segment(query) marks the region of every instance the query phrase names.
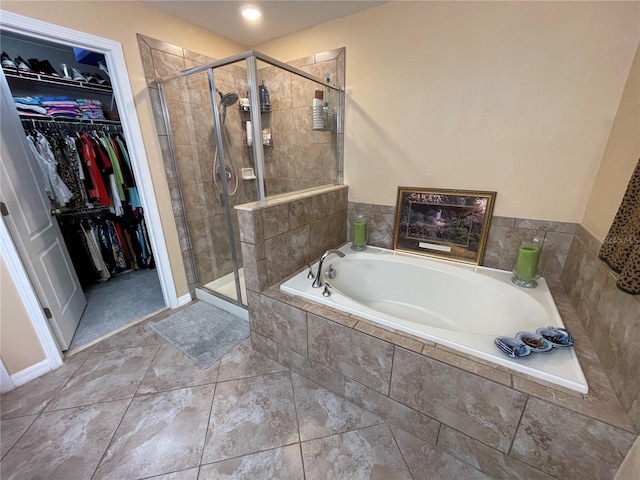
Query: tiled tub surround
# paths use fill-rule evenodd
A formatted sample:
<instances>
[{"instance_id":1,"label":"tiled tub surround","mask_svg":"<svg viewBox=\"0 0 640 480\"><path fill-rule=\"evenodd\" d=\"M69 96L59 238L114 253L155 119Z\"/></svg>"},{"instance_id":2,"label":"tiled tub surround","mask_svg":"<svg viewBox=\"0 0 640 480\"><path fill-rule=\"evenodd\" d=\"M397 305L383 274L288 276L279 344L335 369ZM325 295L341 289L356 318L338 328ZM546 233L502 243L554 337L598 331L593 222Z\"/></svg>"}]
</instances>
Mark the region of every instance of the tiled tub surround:
<instances>
[{"instance_id":1,"label":"tiled tub surround","mask_svg":"<svg viewBox=\"0 0 640 480\"><path fill-rule=\"evenodd\" d=\"M640 352L637 347L640 343L640 295L635 296L624 293L616 288L616 275L597 256L601 243L584 227L580 226L571 245L561 280L578 313L583 326L587 333L619 399L623 409L640 425Z\"/></svg>"},{"instance_id":2,"label":"tiled tub surround","mask_svg":"<svg viewBox=\"0 0 640 480\"><path fill-rule=\"evenodd\" d=\"M244 262L244 272L247 291L259 292L297 271L304 266L315 261L329 248L337 248L346 241L347 187L336 185L265 200L236 207L239 220L241 245Z\"/></svg>"},{"instance_id":3,"label":"tiled tub surround","mask_svg":"<svg viewBox=\"0 0 640 480\"><path fill-rule=\"evenodd\" d=\"M341 258L333 257L329 261L338 273L330 282L332 295L326 297L321 288L313 288L306 269L280 285L282 291L371 321L449 347L455 351L535 377L545 382L581 393L588 393L586 381L574 350L570 348L556 348L549 354L534 354L525 360L509 358L493 343L496 335L513 335L517 332L534 332L537 327L551 325L564 326L545 280L541 278L536 289L517 288L511 283L512 273L489 268L444 261L371 246L364 252L354 252L348 243L338 249L345 255ZM316 262L312 267L316 272L318 267Z\"/></svg>"},{"instance_id":4,"label":"tiled tub surround","mask_svg":"<svg viewBox=\"0 0 640 480\"><path fill-rule=\"evenodd\" d=\"M491 223L482 265L488 267L506 270L511 270L515 264L518 247L521 241L529 241L536 237L544 240L543 252L540 260L541 274L546 277L560 275L568 254L573 237L578 227L576 223L546 221L509 217L493 216ZM349 202L348 207L348 219L360 213L365 216L368 221L369 233L369 244L385 248L392 248L395 223L396 206Z\"/></svg>"},{"instance_id":5,"label":"tiled tub surround","mask_svg":"<svg viewBox=\"0 0 640 480\"><path fill-rule=\"evenodd\" d=\"M620 404L567 296L558 282L552 282L552 291L563 320L576 337L576 350L590 386L590 395L582 395L550 386L529 377L406 334L280 291L279 283L260 293L254 290L249 292L249 307L253 347L271 358L421 438L434 443L459 459L497 479L611 479L636 436L634 424Z\"/></svg>"}]
</instances>

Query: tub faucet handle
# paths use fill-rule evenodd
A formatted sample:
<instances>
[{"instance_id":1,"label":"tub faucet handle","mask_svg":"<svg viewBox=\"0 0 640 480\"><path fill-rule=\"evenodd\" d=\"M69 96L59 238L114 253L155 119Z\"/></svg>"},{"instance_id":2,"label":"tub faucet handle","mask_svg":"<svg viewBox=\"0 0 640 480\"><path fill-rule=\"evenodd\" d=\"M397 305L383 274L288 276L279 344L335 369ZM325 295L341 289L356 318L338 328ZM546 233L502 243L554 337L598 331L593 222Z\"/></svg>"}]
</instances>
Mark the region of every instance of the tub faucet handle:
<instances>
[{"instance_id":1,"label":"tub faucet handle","mask_svg":"<svg viewBox=\"0 0 640 480\"><path fill-rule=\"evenodd\" d=\"M322 277L322 273L323 263L326 258L331 254L335 254L342 258L346 255L339 250L335 249L330 249L325 252L322 256L319 262L318 267L318 271L312 284L312 288L321 288L324 284Z\"/></svg>"},{"instance_id":2,"label":"tub faucet handle","mask_svg":"<svg viewBox=\"0 0 640 480\"><path fill-rule=\"evenodd\" d=\"M307 275L307 279L312 280L316 277L315 276L313 272L311 264L306 265L308 266L309 270Z\"/></svg>"},{"instance_id":3,"label":"tub faucet handle","mask_svg":"<svg viewBox=\"0 0 640 480\"><path fill-rule=\"evenodd\" d=\"M322 294L324 297L328 297L331 296L330 285L329 283L325 282L324 284L325 286Z\"/></svg>"},{"instance_id":4,"label":"tub faucet handle","mask_svg":"<svg viewBox=\"0 0 640 480\"><path fill-rule=\"evenodd\" d=\"M333 279L336 277L337 273L337 272L330 263L326 275L329 279Z\"/></svg>"}]
</instances>

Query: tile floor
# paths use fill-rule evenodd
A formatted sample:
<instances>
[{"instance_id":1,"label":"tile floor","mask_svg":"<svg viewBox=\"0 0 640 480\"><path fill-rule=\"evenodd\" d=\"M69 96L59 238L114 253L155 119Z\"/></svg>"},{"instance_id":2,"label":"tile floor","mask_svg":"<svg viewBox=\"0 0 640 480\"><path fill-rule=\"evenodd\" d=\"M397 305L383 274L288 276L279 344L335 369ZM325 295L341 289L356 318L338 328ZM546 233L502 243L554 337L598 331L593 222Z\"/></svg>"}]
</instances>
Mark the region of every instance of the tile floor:
<instances>
[{"instance_id":1,"label":"tile floor","mask_svg":"<svg viewBox=\"0 0 640 480\"><path fill-rule=\"evenodd\" d=\"M340 479L433 479L480 480L489 478L466 464L362 409L254 351L246 340L208 369L204 370L156 334L149 326L170 313L162 313L68 358L62 367L2 396L1 411L1 475L3 479L153 479L174 480L218 479Z\"/></svg>"}]
</instances>

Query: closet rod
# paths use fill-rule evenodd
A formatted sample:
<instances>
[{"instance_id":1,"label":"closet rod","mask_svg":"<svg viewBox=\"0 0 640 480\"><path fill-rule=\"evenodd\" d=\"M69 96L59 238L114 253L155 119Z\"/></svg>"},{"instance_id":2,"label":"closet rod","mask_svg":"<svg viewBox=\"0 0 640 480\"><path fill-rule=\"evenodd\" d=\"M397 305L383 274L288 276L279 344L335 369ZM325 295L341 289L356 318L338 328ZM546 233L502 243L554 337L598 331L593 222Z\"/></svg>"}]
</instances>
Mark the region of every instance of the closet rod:
<instances>
[{"instance_id":1,"label":"closet rod","mask_svg":"<svg viewBox=\"0 0 640 480\"><path fill-rule=\"evenodd\" d=\"M78 119L78 121L36 118L27 118L21 117L22 124L30 125L32 129L37 129L38 126L49 127L52 125L72 127L79 127L88 128L92 127L96 128L105 129L109 131L113 130L119 133L122 133L122 128L119 122L102 121L96 120Z\"/></svg>"},{"instance_id":2,"label":"closet rod","mask_svg":"<svg viewBox=\"0 0 640 480\"><path fill-rule=\"evenodd\" d=\"M21 121L38 121L56 123L83 124L107 125L120 126L122 122L111 120L103 119L91 119L81 118L63 117L43 116L34 117L27 115L20 115Z\"/></svg>"},{"instance_id":3,"label":"closet rod","mask_svg":"<svg viewBox=\"0 0 640 480\"><path fill-rule=\"evenodd\" d=\"M57 216L68 216L81 215L93 213L105 213L105 211L110 211L110 205L100 205L102 206L86 207L75 209L71 211L63 211L57 208L51 211Z\"/></svg>"}]
</instances>

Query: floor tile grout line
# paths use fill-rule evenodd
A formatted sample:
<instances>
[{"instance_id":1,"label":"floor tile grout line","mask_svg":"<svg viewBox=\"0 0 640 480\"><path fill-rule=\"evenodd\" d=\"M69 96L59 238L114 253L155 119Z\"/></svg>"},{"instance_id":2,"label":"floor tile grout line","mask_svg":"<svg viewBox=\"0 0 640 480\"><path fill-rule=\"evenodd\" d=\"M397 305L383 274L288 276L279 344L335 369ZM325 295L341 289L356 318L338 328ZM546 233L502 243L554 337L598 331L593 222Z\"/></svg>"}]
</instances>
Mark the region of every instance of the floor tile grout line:
<instances>
[{"instance_id":1,"label":"floor tile grout line","mask_svg":"<svg viewBox=\"0 0 640 480\"><path fill-rule=\"evenodd\" d=\"M130 398L129 396L124 396L121 398L114 398L104 399L90 403L78 405L72 405L47 411L46 409L51 403L60 393L59 391L49 402L45 408L42 413L46 413L65 410L78 407L84 407L110 402L110 401L123 400ZM153 360L152 360L149 365L136 389L131 398L135 398L138 390L142 381L148 372ZM157 349L153 359L157 355L158 351ZM140 347L143 348L151 348L151 345L146 347ZM138 347L132 347L135 348L140 348ZM158 349L160 347L155 347ZM65 387L69 384L67 383Z\"/></svg>"},{"instance_id":2,"label":"floor tile grout line","mask_svg":"<svg viewBox=\"0 0 640 480\"><path fill-rule=\"evenodd\" d=\"M59 397L63 390L68 387L70 382L77 377L78 373L92 357L96 357L100 355L111 355L115 351L111 351L107 352L99 352L89 353L86 358L76 370L64 385L47 403L42 412L47 412L47 409L55 399ZM157 348L153 358L157 355L159 346L136 346L137 347L127 347L122 349L118 349L119 351L137 348L146 348L150 350L153 347ZM73 405L66 408L71 408L77 406L83 406L92 405L92 403L82 405ZM144 374L143 379L146 375L153 361L152 360ZM113 399L94 402L96 403L103 403L106 401L114 400ZM58 411L58 409L54 410L48 410L51 411ZM129 398L125 396L121 399ZM137 392L140 385L136 389ZM141 379L140 383L143 383Z\"/></svg>"},{"instance_id":3,"label":"floor tile grout line","mask_svg":"<svg viewBox=\"0 0 640 480\"><path fill-rule=\"evenodd\" d=\"M441 424L443 423L439 420L415 409L412 407L408 406L392 397L388 395L387 399L397 403L406 408L412 412L428 419L429 420ZM378 391L371 388L349 377L345 377L345 383L347 378L351 381L364 388L384 396L385 395ZM356 403L345 396L344 398L358 406L379 417L381 415L367 408ZM396 425L392 420L387 423L390 423ZM404 429L403 427L398 424L397 427ZM345 384L345 394L346 392L346 382Z\"/></svg>"},{"instance_id":4,"label":"floor tile grout line","mask_svg":"<svg viewBox=\"0 0 640 480\"><path fill-rule=\"evenodd\" d=\"M219 359L214 363L218 363L218 368L216 373L216 377L214 383L217 384L220 375L220 371L222 364L222 360L224 357L224 356ZM210 368L214 365L210 365L212 366L208 368ZM237 347L238 346L234 347L237 348Z\"/></svg>"},{"instance_id":5,"label":"floor tile grout line","mask_svg":"<svg viewBox=\"0 0 640 480\"><path fill-rule=\"evenodd\" d=\"M349 433L369 428L376 427L382 425L387 425L385 421L380 421L382 422L362 427L358 427L349 429L341 432L337 432L312 438L305 440L300 440L300 443L306 443L314 441L319 440L325 439L333 436L342 435L346 433Z\"/></svg>"},{"instance_id":6,"label":"floor tile grout line","mask_svg":"<svg viewBox=\"0 0 640 480\"><path fill-rule=\"evenodd\" d=\"M209 435L209 431L211 426L211 419L213 414L213 410L215 401L215 397L217 392L217 383L214 383L214 388L209 411L209 415L207 421L207 427L205 431L200 458L197 467L199 469L203 462L204 454L207 444L207 439ZM198 471L198 479L200 474L200 471Z\"/></svg>"},{"instance_id":7,"label":"floor tile grout line","mask_svg":"<svg viewBox=\"0 0 640 480\"><path fill-rule=\"evenodd\" d=\"M6 457L25 434L31 429L33 425L41 416L43 412L39 412L41 413L35 414L36 416L31 423L20 436L0 459L0 462ZM22 417L14 417L17 418L24 418ZM26 415L24 417L28 416L30 415ZM0 474L1 472L1 467L0 469Z\"/></svg>"},{"instance_id":8,"label":"floor tile grout line","mask_svg":"<svg viewBox=\"0 0 640 480\"><path fill-rule=\"evenodd\" d=\"M291 370L287 367L284 367L284 370L279 371L275 372L271 372L260 374L242 377L227 379L215 382L217 383L215 384L220 384L225 383L242 380L246 380L260 377L265 376L270 376L279 374L286 373Z\"/></svg>"},{"instance_id":9,"label":"floor tile grout line","mask_svg":"<svg viewBox=\"0 0 640 480\"><path fill-rule=\"evenodd\" d=\"M44 411L38 416L45 414L62 412L75 409L82 408L86 408L109 403L128 400L132 400L136 396L124 396L126 397L111 399L103 400L92 403L79 405L70 406L53 410L48 411Z\"/></svg>"},{"instance_id":10,"label":"floor tile grout line","mask_svg":"<svg viewBox=\"0 0 640 480\"><path fill-rule=\"evenodd\" d=\"M511 455L510 453L506 453L499 451L502 455L507 457L512 460L520 463L535 470L540 471L550 476L550 474L531 464L524 460ZM495 448L485 443L481 440L476 439L463 432L456 429L450 426L444 425L449 429L464 437L469 438L474 441L479 443L485 447L490 448L495 450ZM438 445L436 445L439 449L448 454L468 465L475 469L480 471L486 475L488 475L487 473L479 469L478 467L471 464L466 460L459 458L455 455L447 450ZM514 439L515 441L515 434Z\"/></svg>"},{"instance_id":11,"label":"floor tile grout line","mask_svg":"<svg viewBox=\"0 0 640 480\"><path fill-rule=\"evenodd\" d=\"M140 388L144 382L144 381L147 376L160 352L161 346L157 346L156 351L149 365L141 379L134 393L134 398L136 397L138 392L139 392Z\"/></svg>"},{"instance_id":12,"label":"floor tile grout line","mask_svg":"<svg viewBox=\"0 0 640 480\"><path fill-rule=\"evenodd\" d=\"M173 471L159 474L154 474L150 476L136 478L136 480L150 480L156 478L183 472L193 469L199 469L199 466L195 466L193 467L189 467L178 470Z\"/></svg>"},{"instance_id":13,"label":"floor tile grout line","mask_svg":"<svg viewBox=\"0 0 640 480\"><path fill-rule=\"evenodd\" d=\"M302 450L302 442L298 442L298 446L300 454L300 456L302 467L303 475L303 479L306 480L306 471L305 467L304 456Z\"/></svg>"},{"instance_id":14,"label":"floor tile grout line","mask_svg":"<svg viewBox=\"0 0 640 480\"><path fill-rule=\"evenodd\" d=\"M122 416L118 424L114 430L108 443L105 449L96 465L95 469L91 477L92 480L95 476L100 466L104 460L107 453L112 445L114 441L115 436L119 429L135 398L136 397L132 397L129 402L129 403L124 411Z\"/></svg>"},{"instance_id":15,"label":"floor tile grout line","mask_svg":"<svg viewBox=\"0 0 640 480\"><path fill-rule=\"evenodd\" d=\"M266 448L265 449L239 455L231 457L221 459L206 463L200 463L199 467L215 464L231 460L240 459L244 457L251 456L257 454L276 450L288 447L293 445L297 445L302 442L292 442L284 444L279 446Z\"/></svg>"},{"instance_id":16,"label":"floor tile grout line","mask_svg":"<svg viewBox=\"0 0 640 480\"><path fill-rule=\"evenodd\" d=\"M413 472L411 470L403 452L399 445L395 435L394 436L393 430L388 426L390 425L386 425L391 435L404 463L408 470L411 477L414 478ZM419 439L422 441L424 440Z\"/></svg>"},{"instance_id":17,"label":"floor tile grout line","mask_svg":"<svg viewBox=\"0 0 640 480\"><path fill-rule=\"evenodd\" d=\"M438 430L436 435L435 446L438 446L440 441L440 437L442 430L442 422L439 422L438 425Z\"/></svg>"},{"instance_id":18,"label":"floor tile grout line","mask_svg":"<svg viewBox=\"0 0 640 480\"><path fill-rule=\"evenodd\" d=\"M91 477L93 480L100 466L104 460L107 453L112 445L114 441L115 436L118 431L132 404L136 398L135 394L139 388L150 369L160 349L160 346L156 346L156 351L144 374L141 377L140 383L139 383L124 412L117 426L114 430L108 443L100 459L97 464L93 474Z\"/></svg>"},{"instance_id":19,"label":"floor tile grout line","mask_svg":"<svg viewBox=\"0 0 640 480\"><path fill-rule=\"evenodd\" d=\"M51 403L62 391L72 380L77 374L89 359L92 356L90 352L87 356L73 372L70 376L54 394L46 403L43 407L40 413L44 413ZM59 368L64 368L64 365Z\"/></svg>"},{"instance_id":20,"label":"floor tile grout line","mask_svg":"<svg viewBox=\"0 0 640 480\"><path fill-rule=\"evenodd\" d=\"M207 383L198 383L190 385L176 386L169 388L161 390L141 393L137 392L133 395L136 398L146 397L145 396L171 392L188 388L194 388L206 386L211 385L215 385L217 382L212 381Z\"/></svg>"},{"instance_id":21,"label":"floor tile grout line","mask_svg":"<svg viewBox=\"0 0 640 480\"><path fill-rule=\"evenodd\" d=\"M298 438L298 442L301 442L300 424L298 416L298 411L296 402L296 398L295 389L293 381L292 372L293 371L289 370L289 377L291 384L291 388L293 400L293 404L294 412L296 419L296 423Z\"/></svg>"}]
</instances>

